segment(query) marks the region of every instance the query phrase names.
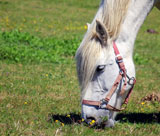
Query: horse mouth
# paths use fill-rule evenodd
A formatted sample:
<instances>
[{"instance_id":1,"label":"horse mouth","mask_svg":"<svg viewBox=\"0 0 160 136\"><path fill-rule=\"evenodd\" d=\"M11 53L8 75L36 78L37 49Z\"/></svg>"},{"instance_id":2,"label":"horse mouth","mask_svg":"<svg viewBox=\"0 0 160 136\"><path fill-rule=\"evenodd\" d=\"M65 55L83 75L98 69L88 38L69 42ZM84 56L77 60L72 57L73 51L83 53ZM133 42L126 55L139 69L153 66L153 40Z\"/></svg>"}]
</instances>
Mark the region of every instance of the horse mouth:
<instances>
[{"instance_id":1,"label":"horse mouth","mask_svg":"<svg viewBox=\"0 0 160 136\"><path fill-rule=\"evenodd\" d=\"M87 119L86 123L90 126L88 127L95 128L93 127L98 128L103 128L114 127L115 121L111 119L107 119L105 120L101 118L95 120L95 117L94 119L92 118L87 118Z\"/></svg>"}]
</instances>

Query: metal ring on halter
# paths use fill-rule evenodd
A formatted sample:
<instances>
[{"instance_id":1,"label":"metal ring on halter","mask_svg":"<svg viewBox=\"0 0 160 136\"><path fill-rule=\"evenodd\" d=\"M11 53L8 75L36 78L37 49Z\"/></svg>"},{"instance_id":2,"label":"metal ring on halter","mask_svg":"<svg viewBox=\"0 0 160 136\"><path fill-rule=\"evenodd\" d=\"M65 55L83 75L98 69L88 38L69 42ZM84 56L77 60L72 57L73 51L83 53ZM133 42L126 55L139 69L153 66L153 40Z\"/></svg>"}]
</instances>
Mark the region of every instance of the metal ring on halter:
<instances>
[{"instance_id":1,"label":"metal ring on halter","mask_svg":"<svg viewBox=\"0 0 160 136\"><path fill-rule=\"evenodd\" d=\"M103 108L102 105L106 104L107 106L108 103L109 102L104 99L103 99L101 100L100 101L99 108Z\"/></svg>"},{"instance_id":2,"label":"metal ring on halter","mask_svg":"<svg viewBox=\"0 0 160 136\"><path fill-rule=\"evenodd\" d=\"M122 57L120 54L117 47L116 46L115 42L114 45L114 49L116 57L117 62L119 66L120 72L119 70L119 74L116 79L109 92L105 98L99 101L85 100L82 101L82 105L83 104L91 106L95 106L100 108L103 109L103 108L106 109L113 111L121 111L125 109L127 105L129 98L132 92L134 86L136 82L136 79L134 77L130 78L127 74L127 71L124 64ZM127 95L125 99L124 104L126 104L124 108L119 109L108 104L112 96L117 89L117 88L120 83L121 86L121 81L125 80L124 81L124 84L121 91L123 95L125 88L127 84L127 77L128 79L128 84L132 86ZM121 57L121 58L118 59L118 57Z\"/></svg>"},{"instance_id":3,"label":"metal ring on halter","mask_svg":"<svg viewBox=\"0 0 160 136\"><path fill-rule=\"evenodd\" d=\"M129 85L133 85L135 81L135 78L133 77L130 78L127 76L129 80L128 79L128 83Z\"/></svg>"},{"instance_id":4,"label":"metal ring on halter","mask_svg":"<svg viewBox=\"0 0 160 136\"><path fill-rule=\"evenodd\" d=\"M119 60L117 58L119 57L116 57L116 62L118 63L122 63L123 62L123 58Z\"/></svg>"}]
</instances>

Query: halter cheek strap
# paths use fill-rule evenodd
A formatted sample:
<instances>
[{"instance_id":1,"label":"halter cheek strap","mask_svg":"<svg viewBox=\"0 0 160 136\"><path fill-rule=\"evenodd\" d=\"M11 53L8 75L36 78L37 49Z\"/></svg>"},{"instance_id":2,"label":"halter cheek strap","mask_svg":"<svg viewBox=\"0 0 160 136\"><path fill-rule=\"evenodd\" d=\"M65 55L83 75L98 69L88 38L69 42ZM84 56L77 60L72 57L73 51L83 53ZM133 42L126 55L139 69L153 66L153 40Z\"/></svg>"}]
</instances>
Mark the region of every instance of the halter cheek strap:
<instances>
[{"instance_id":1,"label":"halter cheek strap","mask_svg":"<svg viewBox=\"0 0 160 136\"><path fill-rule=\"evenodd\" d=\"M106 105L105 108L112 111L118 111L116 112L124 110L126 108L123 108L119 109L108 104L112 96L116 90L122 79L124 78L124 83L120 92L120 95L124 95L127 84L127 78L129 79L128 84L132 86L127 95L125 99L123 104L128 104L128 101L132 92L133 89L136 82L135 78L133 77L131 78L127 75L125 67L122 56L121 56L119 51L114 41L113 44L113 48L116 56L116 60L119 67L120 71L113 85L112 86L112 87L105 98L100 101L84 100L82 100L82 104L86 105L95 106L99 106L97 107L102 108L103 105Z\"/></svg>"}]
</instances>

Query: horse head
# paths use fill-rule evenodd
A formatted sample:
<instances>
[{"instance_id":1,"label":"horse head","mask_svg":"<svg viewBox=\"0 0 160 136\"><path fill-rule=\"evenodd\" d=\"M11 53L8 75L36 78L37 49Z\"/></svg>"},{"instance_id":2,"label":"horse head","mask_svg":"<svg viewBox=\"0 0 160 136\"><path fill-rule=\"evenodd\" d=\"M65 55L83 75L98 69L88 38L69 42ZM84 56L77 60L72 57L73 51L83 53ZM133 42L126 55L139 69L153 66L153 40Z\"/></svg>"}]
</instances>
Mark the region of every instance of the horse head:
<instances>
[{"instance_id":1,"label":"horse head","mask_svg":"<svg viewBox=\"0 0 160 136\"><path fill-rule=\"evenodd\" d=\"M134 0L102 0L100 7L92 23L90 24L88 29L81 44L76 53L77 70L79 82L81 90L82 116L88 124L93 125L105 125L106 127L110 127L114 126L115 122L115 117L118 111L122 111L122 104L128 102L128 98L133 87L135 82L135 69L133 61L133 52L134 42L139 29L148 14L151 10L155 3L155 1L147 0L138 1Z\"/></svg>"}]
</instances>

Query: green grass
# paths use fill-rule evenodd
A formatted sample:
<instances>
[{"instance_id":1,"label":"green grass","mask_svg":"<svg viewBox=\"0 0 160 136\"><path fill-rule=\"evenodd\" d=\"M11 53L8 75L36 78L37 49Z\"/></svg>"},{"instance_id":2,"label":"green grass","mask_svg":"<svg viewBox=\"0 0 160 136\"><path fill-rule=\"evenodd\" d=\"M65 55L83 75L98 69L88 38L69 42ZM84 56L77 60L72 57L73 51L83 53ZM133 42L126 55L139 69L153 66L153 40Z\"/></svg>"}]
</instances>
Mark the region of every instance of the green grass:
<instances>
[{"instance_id":1,"label":"green grass","mask_svg":"<svg viewBox=\"0 0 160 136\"><path fill-rule=\"evenodd\" d=\"M95 12L98 7L98 1L97 1L93 3L92 0L79 0L81 1L70 0L66 2L66 0L33 0L35 1L29 0L24 1L20 0L3 0L0 4L0 12L1 16L0 19L1 29L4 30L11 30L15 28L19 29L21 31L27 32L41 36L68 37L70 38L76 35L77 35L82 38L82 35L85 31L84 27L86 23L91 21L93 16L94 16Z\"/></svg>"},{"instance_id":2,"label":"green grass","mask_svg":"<svg viewBox=\"0 0 160 136\"><path fill-rule=\"evenodd\" d=\"M66 39L48 38L41 38L31 35L28 33L21 32L17 30L13 30L15 31L7 32L0 32L0 40L1 44L0 53L1 51L0 59L3 60L13 62L27 63L36 62L42 62L49 63L47 62L60 63L66 63L69 61L66 61L66 57L73 57L77 48L80 43L80 41L77 37L69 39L71 40Z\"/></svg>"},{"instance_id":3,"label":"green grass","mask_svg":"<svg viewBox=\"0 0 160 136\"><path fill-rule=\"evenodd\" d=\"M104 135L117 135L122 136L127 135L149 136L157 136L160 132L160 104L155 102L146 102L141 105L141 99L145 96L153 92L157 93L160 91L159 87L160 73L160 34L150 34L145 31L150 28L154 29L160 33L160 19L158 10L154 8L149 16L140 30L135 45L135 52L134 59L136 64L137 78L137 83L129 103L128 107L125 111L120 113L118 117L120 121L114 128L100 129L93 129L81 123L80 112L81 114L80 97L80 90L78 86L74 56L76 50L86 30L84 26L86 23L91 21L95 14L100 1L84 0L19 0L0 0L0 75L0 135L5 136L9 135L13 136L24 135L39 135L44 136L61 135L72 136L87 135L91 136Z\"/></svg>"}]
</instances>

